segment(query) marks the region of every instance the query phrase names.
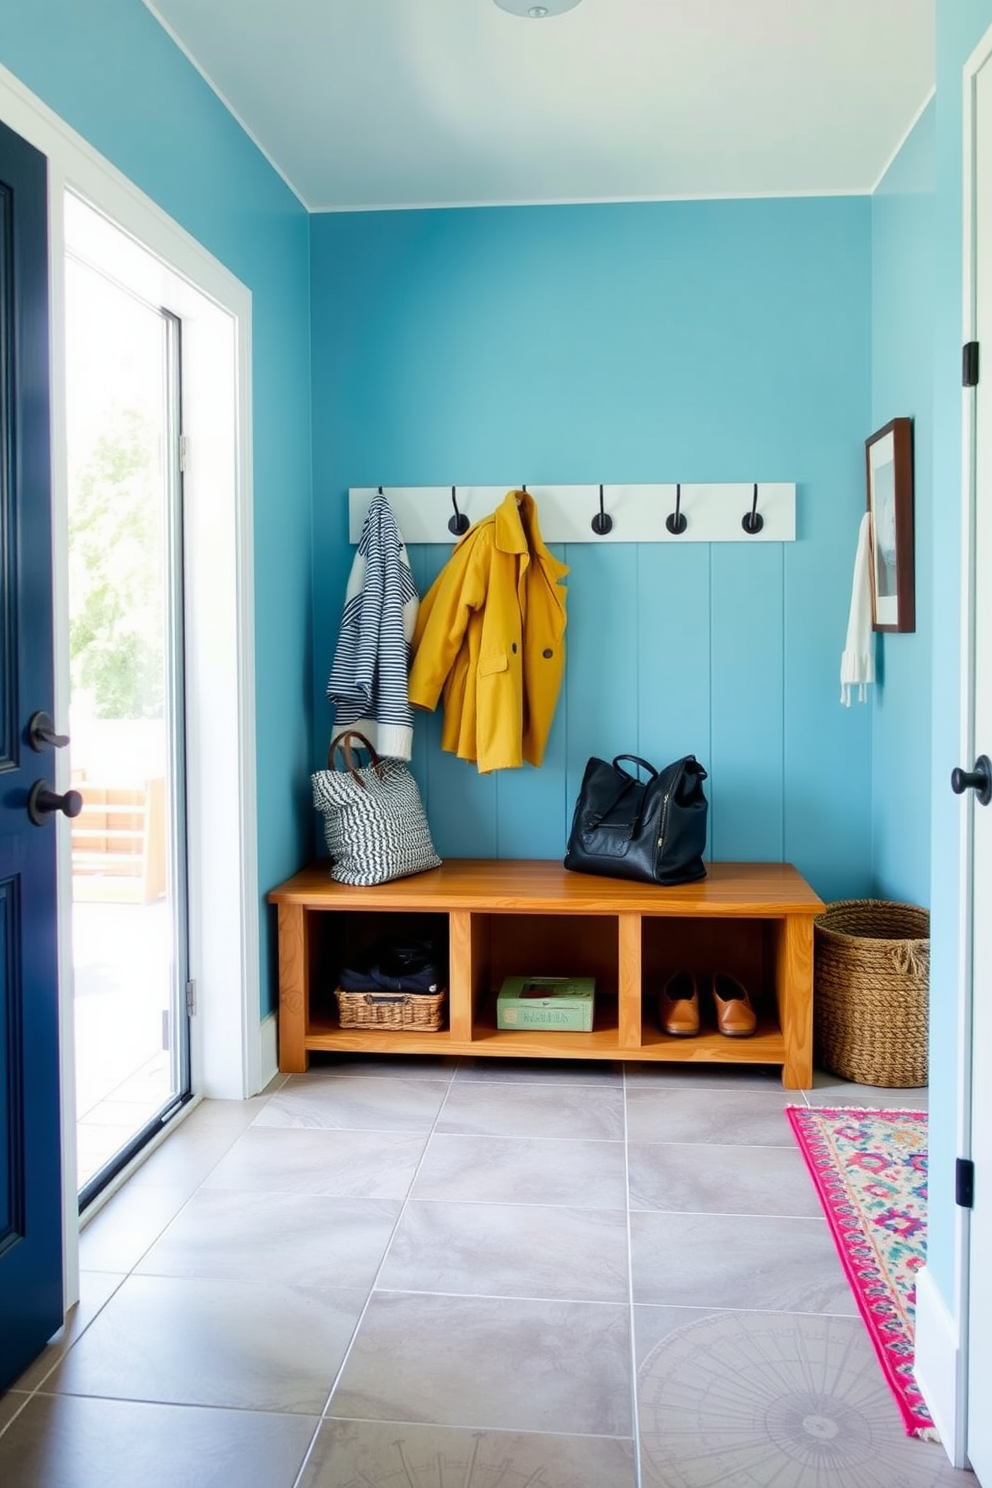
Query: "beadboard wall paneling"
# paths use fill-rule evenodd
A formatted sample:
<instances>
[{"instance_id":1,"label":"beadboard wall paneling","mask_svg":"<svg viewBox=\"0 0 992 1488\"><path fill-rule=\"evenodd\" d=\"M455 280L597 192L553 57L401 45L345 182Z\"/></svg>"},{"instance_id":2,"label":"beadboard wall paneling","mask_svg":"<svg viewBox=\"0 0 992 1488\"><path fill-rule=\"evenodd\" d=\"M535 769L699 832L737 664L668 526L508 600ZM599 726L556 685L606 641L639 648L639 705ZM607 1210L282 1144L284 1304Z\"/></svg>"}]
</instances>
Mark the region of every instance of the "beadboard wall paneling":
<instances>
[{"instance_id":1,"label":"beadboard wall paneling","mask_svg":"<svg viewBox=\"0 0 992 1488\"><path fill-rule=\"evenodd\" d=\"M693 751L710 772L712 856L793 861L824 899L863 894L869 889L871 849L870 708L839 706L839 663L847 624L854 545L864 500L863 443L870 414L871 206L867 199L833 198L317 215L311 225L313 334L315 758L331 724L324 691L353 550L348 540L348 488L361 486L490 485L510 471L520 483L795 481L796 541L761 545L570 543L557 550L570 566L566 677L544 765L488 777L439 750L439 718L418 719L413 763L441 855L561 857L586 759L630 750L658 765ZM417 582L426 590L449 550L434 544L411 547Z\"/></svg>"},{"instance_id":2,"label":"beadboard wall paneling","mask_svg":"<svg viewBox=\"0 0 992 1488\"><path fill-rule=\"evenodd\" d=\"M784 859L783 742L787 723L783 679L784 626L783 603L783 553L781 547L752 550L714 547L711 551L711 619L710 676L720 682L713 690L710 756L714 782L713 799L712 856L725 860L780 861Z\"/></svg>"}]
</instances>

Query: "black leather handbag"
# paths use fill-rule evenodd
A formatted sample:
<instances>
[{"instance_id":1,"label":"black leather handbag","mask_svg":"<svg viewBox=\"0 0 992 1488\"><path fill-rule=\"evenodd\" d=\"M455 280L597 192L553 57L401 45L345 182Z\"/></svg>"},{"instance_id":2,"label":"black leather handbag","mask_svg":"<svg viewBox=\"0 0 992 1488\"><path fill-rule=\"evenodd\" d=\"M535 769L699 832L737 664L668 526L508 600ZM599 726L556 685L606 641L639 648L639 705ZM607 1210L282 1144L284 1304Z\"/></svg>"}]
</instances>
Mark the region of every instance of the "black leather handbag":
<instances>
[{"instance_id":1,"label":"black leather handbag","mask_svg":"<svg viewBox=\"0 0 992 1488\"><path fill-rule=\"evenodd\" d=\"M708 774L692 754L672 763L660 772L643 759L628 754L615 756L612 763L593 757L587 763L573 818L563 866L573 871L647 881L662 885L676 885L704 878L706 871L702 856L706 840L708 804L702 785ZM649 773L645 782L621 766L627 760Z\"/></svg>"}]
</instances>

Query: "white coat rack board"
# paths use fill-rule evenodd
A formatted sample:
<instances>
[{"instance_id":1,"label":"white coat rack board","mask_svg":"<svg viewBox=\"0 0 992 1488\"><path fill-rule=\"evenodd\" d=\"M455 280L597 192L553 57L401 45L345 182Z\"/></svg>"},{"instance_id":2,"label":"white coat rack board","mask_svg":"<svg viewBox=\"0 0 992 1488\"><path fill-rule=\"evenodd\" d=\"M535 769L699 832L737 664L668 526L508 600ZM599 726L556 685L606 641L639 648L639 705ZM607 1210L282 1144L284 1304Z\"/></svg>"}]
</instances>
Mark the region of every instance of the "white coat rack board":
<instances>
[{"instance_id":1,"label":"white coat rack board","mask_svg":"<svg viewBox=\"0 0 992 1488\"><path fill-rule=\"evenodd\" d=\"M795 483L720 483L716 484L564 485L526 485L537 506L542 537L548 543L683 543L713 542L778 543L795 541ZM456 530L448 524L459 513L471 524L493 512L513 484L498 486L383 486L405 542L412 544L451 544L457 540ZM356 545L376 486L349 489L350 541ZM609 518L608 531L596 531L608 525L599 519L601 513Z\"/></svg>"}]
</instances>

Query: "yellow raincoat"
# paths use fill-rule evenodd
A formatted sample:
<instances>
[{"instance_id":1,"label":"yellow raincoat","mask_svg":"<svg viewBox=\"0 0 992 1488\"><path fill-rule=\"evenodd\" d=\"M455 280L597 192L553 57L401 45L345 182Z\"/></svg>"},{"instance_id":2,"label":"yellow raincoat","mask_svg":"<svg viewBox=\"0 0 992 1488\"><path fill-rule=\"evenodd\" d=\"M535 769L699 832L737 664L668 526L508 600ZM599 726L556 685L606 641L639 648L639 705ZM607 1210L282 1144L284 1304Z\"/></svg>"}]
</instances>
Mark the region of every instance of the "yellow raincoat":
<instances>
[{"instance_id":1,"label":"yellow raincoat","mask_svg":"<svg viewBox=\"0 0 992 1488\"><path fill-rule=\"evenodd\" d=\"M540 536L534 499L523 491L510 491L496 512L474 524L455 546L451 558L421 602L413 643L414 657L408 685L411 704L434 711L443 693L442 748L476 764L481 773L520 766L524 760L537 767L543 759L563 675L567 592L561 581L569 570L551 554Z\"/></svg>"}]
</instances>

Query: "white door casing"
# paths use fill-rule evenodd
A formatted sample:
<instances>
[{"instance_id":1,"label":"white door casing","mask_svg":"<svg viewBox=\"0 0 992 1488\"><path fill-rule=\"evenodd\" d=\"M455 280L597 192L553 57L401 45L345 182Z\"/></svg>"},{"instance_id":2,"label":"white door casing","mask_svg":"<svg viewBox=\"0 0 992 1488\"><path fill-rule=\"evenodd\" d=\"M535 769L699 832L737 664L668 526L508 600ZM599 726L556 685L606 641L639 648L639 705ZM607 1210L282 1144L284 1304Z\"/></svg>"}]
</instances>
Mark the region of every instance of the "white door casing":
<instances>
[{"instance_id":1,"label":"white door casing","mask_svg":"<svg viewBox=\"0 0 992 1488\"><path fill-rule=\"evenodd\" d=\"M985 375L966 395L966 508L970 523L964 531L972 550L970 567L973 622L964 733L970 748L964 764L969 770L977 755L992 755L992 535L992 287L992 49L987 43L980 63L965 83L966 115L971 114L972 156L963 182L966 203L965 242L971 253L965 279L966 341L975 340L986 363ZM981 1483L992 1483L992 1418L987 1405L992 1396L992 1270L987 1263L992 1250L992 1086L987 1075L992 1063L992 915L992 804L982 805L971 790L966 807L971 854L967 912L971 935L970 978L971 1063L963 1100L968 1146L975 1173L974 1204L970 1217L966 1267L967 1455Z\"/></svg>"}]
</instances>

